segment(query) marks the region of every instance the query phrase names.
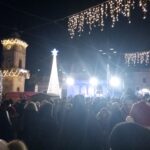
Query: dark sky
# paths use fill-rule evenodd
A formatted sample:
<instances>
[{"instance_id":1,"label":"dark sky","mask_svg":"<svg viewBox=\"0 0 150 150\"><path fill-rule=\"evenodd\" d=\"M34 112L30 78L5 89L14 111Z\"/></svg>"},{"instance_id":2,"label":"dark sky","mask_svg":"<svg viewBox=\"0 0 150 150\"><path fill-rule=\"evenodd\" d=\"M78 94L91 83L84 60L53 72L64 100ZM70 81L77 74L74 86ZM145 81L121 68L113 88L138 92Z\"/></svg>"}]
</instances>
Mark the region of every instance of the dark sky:
<instances>
[{"instance_id":1,"label":"dark sky","mask_svg":"<svg viewBox=\"0 0 150 150\"><path fill-rule=\"evenodd\" d=\"M96 68L102 63L100 57L98 50L101 49L106 50L110 48L114 48L116 50L120 53L127 51L133 51L150 50L150 12L148 12L147 20L143 20L141 12L136 8L131 17L132 23L129 25L127 19L120 17L120 22L118 22L115 28L110 28L110 24L108 20L106 23L105 29L102 33L99 29L95 29L90 36L87 31L80 37L75 37L74 39L70 39L67 29L67 19L60 19L97 4L102 2L102 0L0 0L0 40L8 36L13 32L18 31L21 35L24 40L29 44L27 51L27 67L32 73L36 72L39 67L42 73L49 74L50 65L51 59L51 55L50 51L54 48L57 48L59 51L59 58L58 56L59 67L64 71L68 72L80 66L84 69L86 68L90 69ZM58 20L55 23L54 20Z\"/></svg>"}]
</instances>

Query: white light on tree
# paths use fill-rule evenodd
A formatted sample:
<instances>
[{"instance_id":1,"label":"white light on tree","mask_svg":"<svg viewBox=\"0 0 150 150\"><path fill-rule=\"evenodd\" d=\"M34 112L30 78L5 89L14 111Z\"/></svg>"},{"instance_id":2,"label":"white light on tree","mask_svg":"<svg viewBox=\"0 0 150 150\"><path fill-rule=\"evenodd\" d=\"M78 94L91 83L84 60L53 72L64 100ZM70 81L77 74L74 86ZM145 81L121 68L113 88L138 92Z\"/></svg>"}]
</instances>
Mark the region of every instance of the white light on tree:
<instances>
[{"instance_id":1,"label":"white light on tree","mask_svg":"<svg viewBox=\"0 0 150 150\"><path fill-rule=\"evenodd\" d=\"M91 79L90 77L89 83L93 86L97 86L98 84L98 79L96 77L92 77Z\"/></svg>"},{"instance_id":2,"label":"white light on tree","mask_svg":"<svg viewBox=\"0 0 150 150\"><path fill-rule=\"evenodd\" d=\"M109 83L111 87L115 87L116 88L121 86L121 79L120 78L116 76L112 76Z\"/></svg>"},{"instance_id":3,"label":"white light on tree","mask_svg":"<svg viewBox=\"0 0 150 150\"><path fill-rule=\"evenodd\" d=\"M60 96L60 92L59 81L58 77L57 62L57 54L58 52L55 48L52 52L51 50L53 57L53 59L51 71L50 79L47 92L49 94L54 94L58 96Z\"/></svg>"},{"instance_id":4,"label":"white light on tree","mask_svg":"<svg viewBox=\"0 0 150 150\"><path fill-rule=\"evenodd\" d=\"M69 86L70 86L74 85L75 81L72 77L68 77L66 80L66 84Z\"/></svg>"}]
</instances>

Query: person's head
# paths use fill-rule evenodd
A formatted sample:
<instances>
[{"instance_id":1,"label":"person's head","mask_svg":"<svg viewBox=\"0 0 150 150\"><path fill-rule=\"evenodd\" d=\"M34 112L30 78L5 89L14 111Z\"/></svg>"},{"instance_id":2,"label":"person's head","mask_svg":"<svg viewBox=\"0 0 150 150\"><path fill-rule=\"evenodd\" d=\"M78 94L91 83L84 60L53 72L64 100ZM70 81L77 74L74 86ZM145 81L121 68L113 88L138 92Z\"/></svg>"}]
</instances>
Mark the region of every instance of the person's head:
<instances>
[{"instance_id":1,"label":"person's head","mask_svg":"<svg viewBox=\"0 0 150 150\"><path fill-rule=\"evenodd\" d=\"M144 101L149 102L150 102L150 94L145 94L143 98Z\"/></svg>"},{"instance_id":2,"label":"person's head","mask_svg":"<svg viewBox=\"0 0 150 150\"><path fill-rule=\"evenodd\" d=\"M24 145L26 144L19 140L14 140L10 142L9 141L8 146L9 150L28 150L26 145Z\"/></svg>"},{"instance_id":3,"label":"person's head","mask_svg":"<svg viewBox=\"0 0 150 150\"><path fill-rule=\"evenodd\" d=\"M46 104L49 103L48 100L43 100L42 102L41 100L40 107L41 107Z\"/></svg>"},{"instance_id":4,"label":"person's head","mask_svg":"<svg viewBox=\"0 0 150 150\"><path fill-rule=\"evenodd\" d=\"M25 107L25 110L30 111L38 111L37 105L33 102L28 103Z\"/></svg>"},{"instance_id":5,"label":"person's head","mask_svg":"<svg viewBox=\"0 0 150 150\"><path fill-rule=\"evenodd\" d=\"M74 107L84 107L85 105L85 99L83 95L76 95L73 99L73 101L72 102Z\"/></svg>"},{"instance_id":6,"label":"person's head","mask_svg":"<svg viewBox=\"0 0 150 150\"><path fill-rule=\"evenodd\" d=\"M43 104L43 106L42 104L39 110L40 115L50 117L48 116L52 116L53 112L53 104L49 102L46 103Z\"/></svg>"},{"instance_id":7,"label":"person's head","mask_svg":"<svg viewBox=\"0 0 150 150\"><path fill-rule=\"evenodd\" d=\"M119 102L113 102L111 106L112 111L113 110L117 110L116 111L120 110L120 106Z\"/></svg>"},{"instance_id":8,"label":"person's head","mask_svg":"<svg viewBox=\"0 0 150 150\"><path fill-rule=\"evenodd\" d=\"M124 123L120 123L115 126L110 134L109 142L109 146L111 149L112 150L150 150L150 141L149 143L150 135L150 131L147 129L137 124L133 123L122 122Z\"/></svg>"},{"instance_id":9,"label":"person's head","mask_svg":"<svg viewBox=\"0 0 150 150\"><path fill-rule=\"evenodd\" d=\"M0 139L0 150L8 150L7 143L6 141Z\"/></svg>"},{"instance_id":10,"label":"person's head","mask_svg":"<svg viewBox=\"0 0 150 150\"><path fill-rule=\"evenodd\" d=\"M36 103L37 108L39 109L41 104L40 103L38 100Z\"/></svg>"},{"instance_id":11,"label":"person's head","mask_svg":"<svg viewBox=\"0 0 150 150\"><path fill-rule=\"evenodd\" d=\"M137 97L134 95L129 95L131 96L126 96L124 100L123 101L124 104L127 108L129 111L131 109L132 105L138 101Z\"/></svg>"},{"instance_id":12,"label":"person's head","mask_svg":"<svg viewBox=\"0 0 150 150\"><path fill-rule=\"evenodd\" d=\"M97 114L96 118L99 120L108 119L109 115L109 110L108 112L107 107L106 109L105 107L101 109Z\"/></svg>"}]
</instances>

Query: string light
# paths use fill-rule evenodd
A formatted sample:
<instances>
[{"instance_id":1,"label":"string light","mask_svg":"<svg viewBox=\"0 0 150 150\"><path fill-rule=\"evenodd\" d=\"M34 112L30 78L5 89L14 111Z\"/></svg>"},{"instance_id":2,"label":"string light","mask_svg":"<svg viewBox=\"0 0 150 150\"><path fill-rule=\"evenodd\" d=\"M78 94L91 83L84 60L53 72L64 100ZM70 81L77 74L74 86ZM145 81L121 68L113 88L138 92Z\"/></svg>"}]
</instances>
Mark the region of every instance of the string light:
<instances>
[{"instance_id":1,"label":"string light","mask_svg":"<svg viewBox=\"0 0 150 150\"><path fill-rule=\"evenodd\" d=\"M125 53L125 60L126 64L130 65L131 64L144 64L142 63L149 64L150 62L150 51L146 51L148 52L143 52L129 53Z\"/></svg>"},{"instance_id":2,"label":"string light","mask_svg":"<svg viewBox=\"0 0 150 150\"><path fill-rule=\"evenodd\" d=\"M108 1L90 8L78 13L73 15L68 18L68 30L71 37L72 38L76 35L76 31L80 36L83 31L84 31L85 25L88 25L90 32L89 30L89 34L93 28L99 26L101 30L102 32L106 23L104 21L109 15L111 19L111 26L112 28L115 27L116 22L120 21L119 20L119 16L122 15L127 18L129 23L131 23L130 16L131 18L131 12L135 7L135 0L108 0ZM149 0L136 0L139 1L139 5L138 5L141 9L144 15L143 14L143 19L146 19L147 9L147 7Z\"/></svg>"},{"instance_id":3,"label":"string light","mask_svg":"<svg viewBox=\"0 0 150 150\"><path fill-rule=\"evenodd\" d=\"M19 45L26 49L28 46L29 45L25 42L17 38L8 38L10 39L5 39L1 41L2 45L8 50L9 50L15 45Z\"/></svg>"},{"instance_id":4,"label":"string light","mask_svg":"<svg viewBox=\"0 0 150 150\"><path fill-rule=\"evenodd\" d=\"M143 19L146 19L146 15L148 11L147 8L147 6L148 0L139 0L139 6L142 10L144 14L143 17Z\"/></svg>"},{"instance_id":5,"label":"string light","mask_svg":"<svg viewBox=\"0 0 150 150\"><path fill-rule=\"evenodd\" d=\"M12 68L14 69L8 70L7 69L2 71L3 77L16 77L23 76L27 79L31 78L30 77L30 74L28 70L22 69L18 69Z\"/></svg>"}]
</instances>

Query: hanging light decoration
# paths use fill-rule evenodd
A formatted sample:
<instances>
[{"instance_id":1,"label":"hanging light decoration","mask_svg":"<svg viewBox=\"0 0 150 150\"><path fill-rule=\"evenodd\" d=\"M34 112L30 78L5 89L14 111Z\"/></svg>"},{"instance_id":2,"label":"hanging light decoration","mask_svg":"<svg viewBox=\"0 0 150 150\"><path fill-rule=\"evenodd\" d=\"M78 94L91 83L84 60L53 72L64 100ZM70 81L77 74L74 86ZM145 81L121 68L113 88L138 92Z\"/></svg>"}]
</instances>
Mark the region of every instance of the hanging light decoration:
<instances>
[{"instance_id":1,"label":"hanging light decoration","mask_svg":"<svg viewBox=\"0 0 150 150\"><path fill-rule=\"evenodd\" d=\"M8 70L10 69L6 69L2 71L2 72L4 78L7 77L11 77L9 78L16 77L23 76L27 79L31 78L30 77L30 74L28 70L23 69L19 69L13 68L12 69Z\"/></svg>"},{"instance_id":2,"label":"hanging light decoration","mask_svg":"<svg viewBox=\"0 0 150 150\"><path fill-rule=\"evenodd\" d=\"M26 49L28 46L29 45L25 42L17 38L12 38L8 39L5 39L1 41L2 45L8 50L12 50L10 49L15 45L19 45Z\"/></svg>"},{"instance_id":3,"label":"hanging light decoration","mask_svg":"<svg viewBox=\"0 0 150 150\"><path fill-rule=\"evenodd\" d=\"M131 18L131 12L135 7L135 0L113 0L109 0L103 3L87 9L83 11L73 15L68 18L68 30L71 37L72 39L76 34L77 31L78 33L79 37L84 30L86 24L87 25L88 25L90 32L89 30L89 34L93 28L99 26L102 32L106 23L104 21L109 15L111 19L111 26L112 28L115 27L116 22L120 21L119 20L119 16L122 15L127 18L129 23L131 23L130 16ZM137 1L139 2L139 5L138 5L141 9L144 15L143 14L143 19L146 19L147 9L147 7L149 0L136 0Z\"/></svg>"},{"instance_id":4,"label":"hanging light decoration","mask_svg":"<svg viewBox=\"0 0 150 150\"><path fill-rule=\"evenodd\" d=\"M147 8L147 4L149 0L139 0L139 6L142 10L144 15L143 14L143 19L146 19L147 12L148 12Z\"/></svg>"},{"instance_id":5,"label":"hanging light decoration","mask_svg":"<svg viewBox=\"0 0 150 150\"><path fill-rule=\"evenodd\" d=\"M124 55L125 59L125 63L129 65L132 64L144 64L142 63L149 64L150 62L150 51L146 51L148 52L143 52L129 53L125 53L125 57Z\"/></svg>"}]
</instances>

